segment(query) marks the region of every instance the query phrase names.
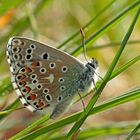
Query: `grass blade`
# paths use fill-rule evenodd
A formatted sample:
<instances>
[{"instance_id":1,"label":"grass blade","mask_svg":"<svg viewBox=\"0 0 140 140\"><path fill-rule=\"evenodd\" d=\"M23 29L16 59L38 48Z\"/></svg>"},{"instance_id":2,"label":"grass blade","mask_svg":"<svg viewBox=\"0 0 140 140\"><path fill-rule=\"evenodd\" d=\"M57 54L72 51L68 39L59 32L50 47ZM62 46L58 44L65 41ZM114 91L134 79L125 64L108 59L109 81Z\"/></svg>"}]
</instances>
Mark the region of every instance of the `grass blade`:
<instances>
[{"instance_id":1,"label":"grass blade","mask_svg":"<svg viewBox=\"0 0 140 140\"><path fill-rule=\"evenodd\" d=\"M3 43L7 41L7 38L10 38L12 34L13 35L18 35L19 34L27 28L28 28L30 23L28 17L29 16L25 17L24 17L19 20L13 25L11 29L6 35L2 36L0 36L0 43ZM41 0L35 8L33 12L34 15L37 15L43 8L49 0Z\"/></svg>"},{"instance_id":2,"label":"grass blade","mask_svg":"<svg viewBox=\"0 0 140 140\"><path fill-rule=\"evenodd\" d=\"M125 140L131 140L131 139L136 133L140 128L140 122L132 131L131 133L130 131L130 133Z\"/></svg>"},{"instance_id":3,"label":"grass blade","mask_svg":"<svg viewBox=\"0 0 140 140\"><path fill-rule=\"evenodd\" d=\"M5 111L0 112L0 120L4 119L4 118L12 112L16 110L15 108L16 108L19 102L19 99L16 99L14 102L7 107L6 106Z\"/></svg>"},{"instance_id":4,"label":"grass blade","mask_svg":"<svg viewBox=\"0 0 140 140\"><path fill-rule=\"evenodd\" d=\"M103 139L105 137L111 138L110 137L113 139L113 135L115 138L115 136L119 136L124 135L130 131L137 123L137 121L132 121L130 122L120 122L122 123L118 122L110 123L108 124L98 125L98 123L94 125L95 126L87 129L81 130L81 132L79 134L77 139L75 140L84 140L96 138L99 139L99 138ZM49 138L47 136L48 140L61 140L65 138L66 134L57 134L57 136L56 134L54 138L53 136Z\"/></svg>"},{"instance_id":5,"label":"grass blade","mask_svg":"<svg viewBox=\"0 0 140 140\"><path fill-rule=\"evenodd\" d=\"M85 41L85 45L88 46L91 44L98 38L114 25L125 16L129 13L127 12L129 12L135 8L139 5L139 1L137 1L134 3L119 14L114 18L107 24L99 30ZM76 48L71 54L75 56L77 56L82 50L83 46L81 44L78 48L77 46L77 50Z\"/></svg>"},{"instance_id":6,"label":"grass blade","mask_svg":"<svg viewBox=\"0 0 140 140\"><path fill-rule=\"evenodd\" d=\"M131 60L127 63L122 66L113 72L110 78L110 80L114 78L118 75L123 72L131 66L140 60L140 55L137 56Z\"/></svg>"},{"instance_id":7,"label":"grass blade","mask_svg":"<svg viewBox=\"0 0 140 140\"><path fill-rule=\"evenodd\" d=\"M87 52L90 51L97 49L101 49L111 47L116 47L120 45L122 43L118 41L119 42L113 42L105 44L97 45L95 45L95 46L91 48L87 48ZM129 45L140 44L140 40L130 40L132 41L128 41L127 45Z\"/></svg>"},{"instance_id":8,"label":"grass blade","mask_svg":"<svg viewBox=\"0 0 140 140\"><path fill-rule=\"evenodd\" d=\"M83 28L84 29L91 25L94 21L106 11L116 0L112 0L109 4L102 9L98 14L97 12L97 15L92 18ZM72 36L67 39L61 44L56 48L60 49L61 48L68 43L78 35L79 35L80 31L76 31L78 32L75 32Z\"/></svg>"},{"instance_id":9,"label":"grass blade","mask_svg":"<svg viewBox=\"0 0 140 140\"><path fill-rule=\"evenodd\" d=\"M19 0L13 0L12 3L9 4L9 0L1 0L0 13L0 15L2 15L8 11L15 8L16 7L23 3L25 1Z\"/></svg>"},{"instance_id":10,"label":"grass blade","mask_svg":"<svg viewBox=\"0 0 140 140\"><path fill-rule=\"evenodd\" d=\"M78 130L84 122L88 116L89 113L92 109L100 95L107 83L117 63L122 53L129 38L135 26L135 25L140 13L140 9L139 8L134 19L130 26L128 31L125 36L119 49L107 72L105 76L104 80L99 87L99 89L95 92L95 96L92 97L89 103L85 109L85 113L84 111L78 120L74 125L69 132L67 136L67 139L70 139L73 134L77 132L75 131L79 131Z\"/></svg>"},{"instance_id":11,"label":"grass blade","mask_svg":"<svg viewBox=\"0 0 140 140\"><path fill-rule=\"evenodd\" d=\"M99 105L95 107L90 111L89 115L91 115L101 112L105 111L118 106L122 104L126 103L130 101L135 100L140 98L140 88L138 88L130 90L123 94L119 96L118 96L106 101ZM56 122L52 124L45 126L32 132L27 135L27 132L25 136L21 134L24 130L10 139L11 140L18 140L16 139L22 140L33 139L37 137L46 133L47 131L47 133L51 131L62 127L63 126L65 126L72 123L76 121L82 113L83 112L79 112L79 113L73 115L58 121L59 122ZM32 129L29 129L27 127L26 130L27 131L27 128L28 130L29 133ZM38 122L39 122L42 120L40 119ZM18 136L23 136L21 137Z\"/></svg>"}]
</instances>

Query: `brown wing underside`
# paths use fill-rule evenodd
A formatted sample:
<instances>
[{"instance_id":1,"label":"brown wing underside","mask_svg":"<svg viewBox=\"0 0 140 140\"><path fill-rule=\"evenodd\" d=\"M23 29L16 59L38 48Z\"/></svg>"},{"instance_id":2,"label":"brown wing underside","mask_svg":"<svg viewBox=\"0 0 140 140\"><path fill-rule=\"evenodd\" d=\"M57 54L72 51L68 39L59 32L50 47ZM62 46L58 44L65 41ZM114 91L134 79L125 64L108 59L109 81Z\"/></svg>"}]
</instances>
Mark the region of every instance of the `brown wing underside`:
<instances>
[{"instance_id":1,"label":"brown wing underside","mask_svg":"<svg viewBox=\"0 0 140 140\"><path fill-rule=\"evenodd\" d=\"M73 80L78 73L83 67L82 63L81 63L74 58L69 55L65 53L45 45L35 41L23 38L17 37L11 39L8 44L8 49L7 54L9 58L8 59L9 64L10 62L11 67L11 71L13 75L13 84L17 91L19 96L21 99L22 103L31 105L31 107L27 107L31 110L30 108L32 107L36 109L41 109L52 104L57 104L63 100L67 96L65 92L65 90L70 90L69 86L75 83L74 82ZM59 79L63 79L62 81Z\"/></svg>"}]
</instances>

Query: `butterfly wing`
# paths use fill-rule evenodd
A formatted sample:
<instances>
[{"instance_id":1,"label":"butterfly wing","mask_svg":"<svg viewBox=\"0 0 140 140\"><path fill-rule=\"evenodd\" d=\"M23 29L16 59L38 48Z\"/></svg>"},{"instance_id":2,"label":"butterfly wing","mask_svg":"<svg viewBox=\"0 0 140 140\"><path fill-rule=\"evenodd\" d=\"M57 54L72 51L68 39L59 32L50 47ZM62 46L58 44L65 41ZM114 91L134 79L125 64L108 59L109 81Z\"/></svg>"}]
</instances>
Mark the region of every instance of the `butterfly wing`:
<instances>
[{"instance_id":1,"label":"butterfly wing","mask_svg":"<svg viewBox=\"0 0 140 140\"><path fill-rule=\"evenodd\" d=\"M76 59L68 54L38 42L29 39L18 37L14 37L9 40L8 45L7 53L8 57L8 61L10 65L10 69L13 75L12 79L13 85L21 101L26 107L32 111L34 111L50 107L53 108L53 116L58 116L64 109L70 103L71 99L77 91L77 79L78 81L80 71L83 71L84 65ZM61 109L57 108L61 107Z\"/></svg>"}]
</instances>

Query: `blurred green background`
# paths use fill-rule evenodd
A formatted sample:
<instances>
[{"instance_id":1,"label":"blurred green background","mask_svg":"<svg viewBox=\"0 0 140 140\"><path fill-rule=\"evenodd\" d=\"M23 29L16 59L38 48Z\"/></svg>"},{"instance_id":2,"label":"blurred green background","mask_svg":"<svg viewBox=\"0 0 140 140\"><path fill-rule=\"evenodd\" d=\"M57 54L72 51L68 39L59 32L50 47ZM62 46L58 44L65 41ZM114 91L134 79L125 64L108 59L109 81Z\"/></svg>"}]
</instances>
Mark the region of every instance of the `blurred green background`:
<instances>
[{"instance_id":1,"label":"blurred green background","mask_svg":"<svg viewBox=\"0 0 140 140\"><path fill-rule=\"evenodd\" d=\"M80 32L80 28L84 28L86 42L87 54L89 60L94 56L99 62L100 68L99 72L102 77L104 76L116 53L136 13L139 4L137 0L103 0L66 0L29 0L31 1L15 0L11 1L7 0L1 0L0 3L0 106L1 112L4 110L22 106L20 101L14 102L17 98L17 96L11 85L9 67L6 56L6 46L9 38L16 35L34 39L65 51L73 55L82 61L85 61L82 48L78 49L82 45L82 40ZM138 99L104 111L89 117L82 126L81 134L79 134L79 139L104 140L123 140L131 130L137 125L140 118L140 100ZM106 100L120 95L131 89L140 87L140 64L137 59L137 63L136 63L110 81L107 85L98 101L99 104ZM0 114L1 123L0 126L0 139L10 138L43 116L35 113L32 113L26 109L22 110L14 111L5 115ZM133 32L123 53L117 65L116 69L125 64L140 54L140 18L139 18ZM65 126L36 138L40 140L45 138L51 139L56 139L63 134L67 133L71 126L72 125ZM80 101L71 106L70 110L61 117L68 116L83 109L81 102ZM84 100L85 104L87 104L91 96L87 96ZM135 139L140 139L140 132L132 138ZM81 137L85 134L88 137ZM51 121L47 123L54 123ZM48 134L52 137L49 138Z\"/></svg>"}]
</instances>

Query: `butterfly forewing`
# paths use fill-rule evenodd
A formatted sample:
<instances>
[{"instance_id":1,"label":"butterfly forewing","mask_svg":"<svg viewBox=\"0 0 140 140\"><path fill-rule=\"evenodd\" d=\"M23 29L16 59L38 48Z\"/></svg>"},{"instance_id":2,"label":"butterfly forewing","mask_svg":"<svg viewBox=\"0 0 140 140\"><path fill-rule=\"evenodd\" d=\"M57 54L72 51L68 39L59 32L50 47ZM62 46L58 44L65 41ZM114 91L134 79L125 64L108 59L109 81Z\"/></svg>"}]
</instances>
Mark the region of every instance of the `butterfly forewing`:
<instances>
[{"instance_id":1,"label":"butterfly forewing","mask_svg":"<svg viewBox=\"0 0 140 140\"><path fill-rule=\"evenodd\" d=\"M12 79L13 85L16 90L18 95L22 102L25 106L32 111L39 110L49 106L54 107L61 102L68 99L73 96L77 89L75 88L78 77L80 70L82 71L83 67L84 67L83 64L71 56L65 53L53 48L35 41L29 39L17 37L15 37L9 40L7 53L8 57L8 61L10 64L10 68L13 76ZM73 88L68 87L70 84Z\"/></svg>"}]
</instances>

